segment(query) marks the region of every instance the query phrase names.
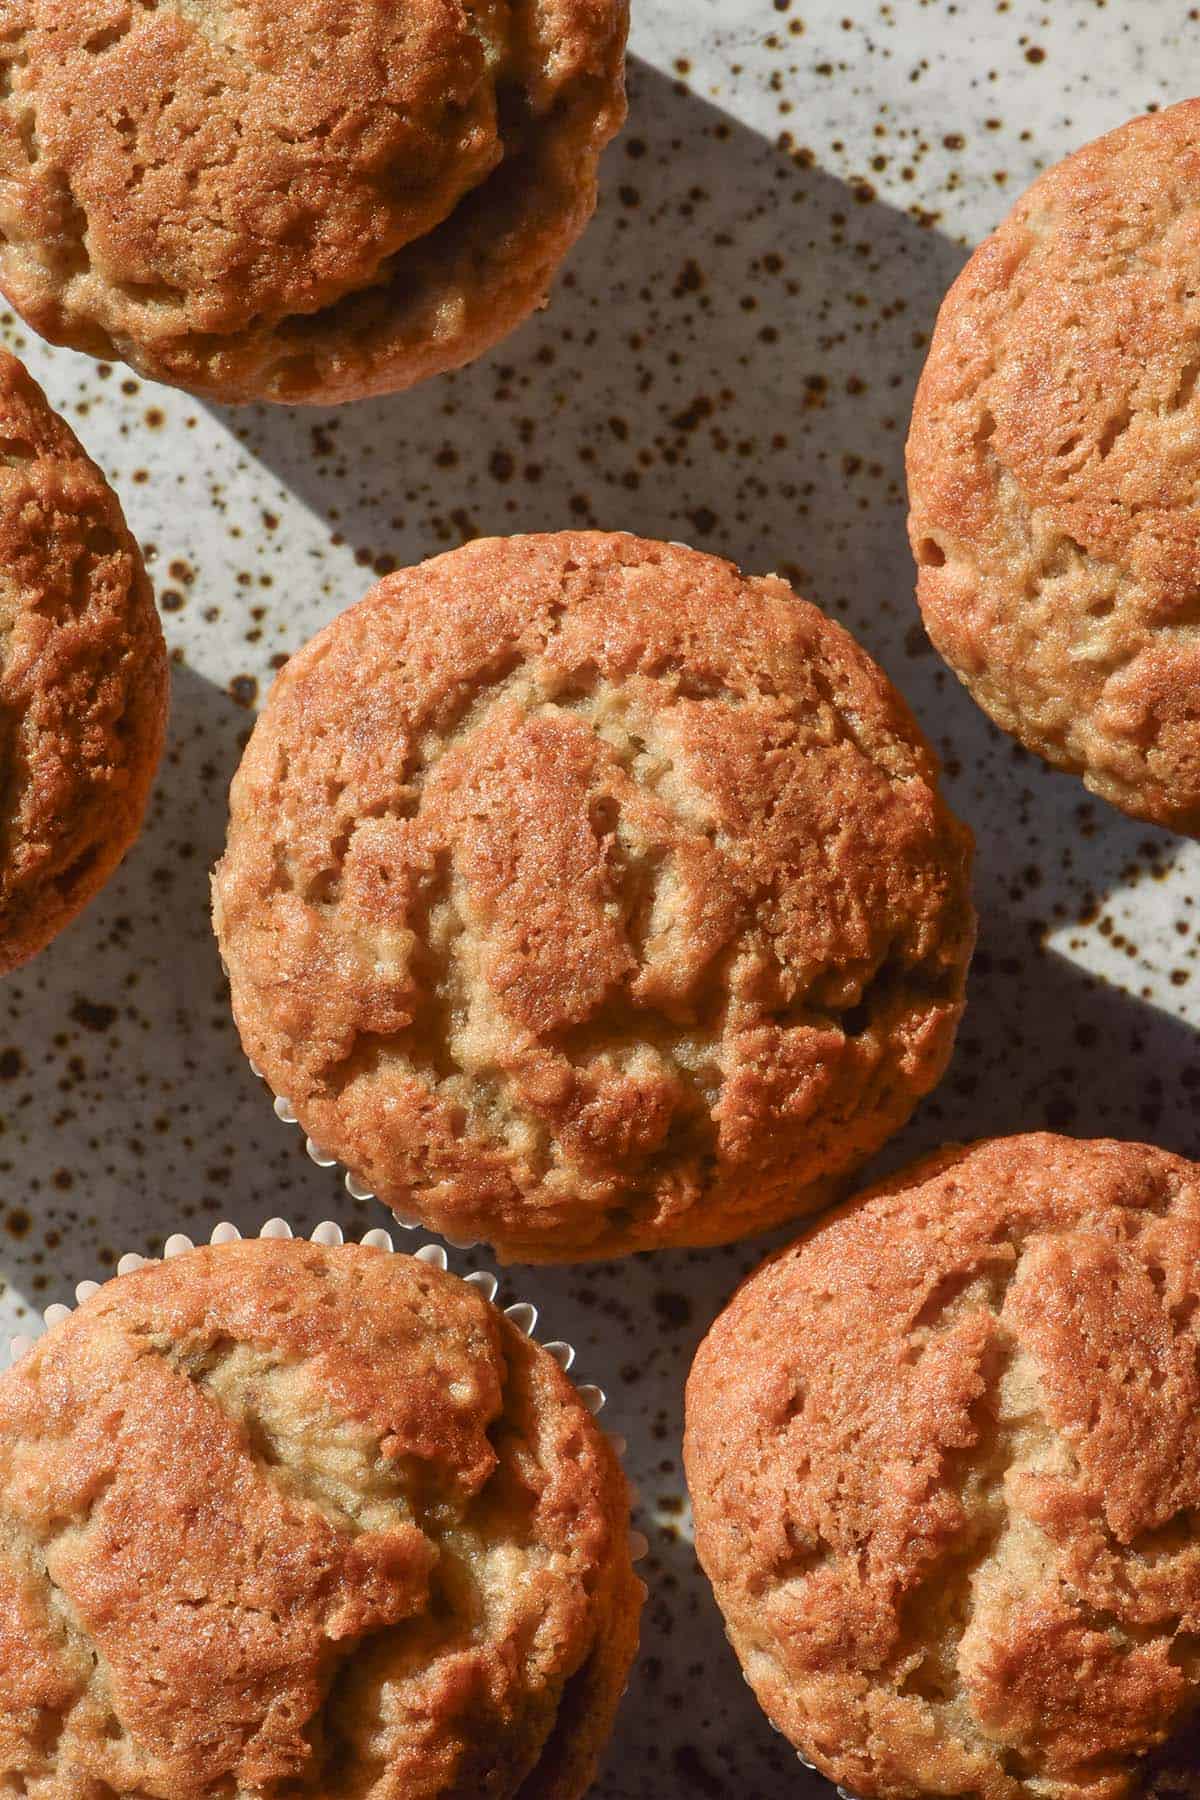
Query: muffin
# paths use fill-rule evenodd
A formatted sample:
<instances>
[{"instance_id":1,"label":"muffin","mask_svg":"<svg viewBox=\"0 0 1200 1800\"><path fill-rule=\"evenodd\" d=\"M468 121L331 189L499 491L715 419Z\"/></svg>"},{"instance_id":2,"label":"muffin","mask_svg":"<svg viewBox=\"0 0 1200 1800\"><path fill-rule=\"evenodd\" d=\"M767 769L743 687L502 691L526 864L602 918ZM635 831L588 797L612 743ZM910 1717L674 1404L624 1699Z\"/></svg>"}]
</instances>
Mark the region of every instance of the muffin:
<instances>
[{"instance_id":1,"label":"muffin","mask_svg":"<svg viewBox=\"0 0 1200 1800\"><path fill-rule=\"evenodd\" d=\"M505 1258L558 1261L728 1240L827 1202L839 1178L878 1148L940 1076L951 1049L973 935L968 836L937 796L935 761L894 689L847 634L776 579L750 580L716 557L623 535L567 533L478 542L386 579L292 659L276 681L233 785L228 847L214 880L215 919L244 1050L322 1149L399 1212L458 1239L487 1239Z\"/></svg>"},{"instance_id":2,"label":"muffin","mask_svg":"<svg viewBox=\"0 0 1200 1800\"><path fill-rule=\"evenodd\" d=\"M642 1592L630 1565L627 1488L613 1452L560 1367L469 1285L421 1261L363 1247L263 1240L197 1250L110 1282L0 1379L0 1788L44 1800L102 1794L204 1799L218 1792L279 1796L572 1800L587 1788L635 1651Z\"/></svg>"},{"instance_id":3,"label":"muffin","mask_svg":"<svg viewBox=\"0 0 1200 1800\"><path fill-rule=\"evenodd\" d=\"M7 973L33 956L72 920L104 884L138 834L163 742L168 694L166 651L145 567L109 485L19 362L0 350L0 562L5 574L0 599L0 769L4 774L0 834L0 973Z\"/></svg>"},{"instance_id":4,"label":"muffin","mask_svg":"<svg viewBox=\"0 0 1200 1800\"><path fill-rule=\"evenodd\" d=\"M42 335L215 399L327 403L398 390L479 356L542 303L558 265L594 211L599 153L623 121L627 0L552 0L518 9L502 0L288 0L159 0L9 0L0 50L0 288Z\"/></svg>"},{"instance_id":5,"label":"muffin","mask_svg":"<svg viewBox=\"0 0 1200 1800\"><path fill-rule=\"evenodd\" d=\"M1200 1166L1144 1145L1030 1134L940 1153L862 1196L749 1277L700 1348L688 1383L685 1455L698 1547L747 1678L771 1719L822 1772L869 1800L972 1794L984 1800L1116 1800L1157 1784L1170 1793L1195 1760L1184 1735L1200 1721Z\"/></svg>"},{"instance_id":6,"label":"muffin","mask_svg":"<svg viewBox=\"0 0 1200 1800\"><path fill-rule=\"evenodd\" d=\"M1200 192L1200 101L1189 101L1115 130L1043 175L970 261L944 302L916 399L908 450L911 542L919 568L919 604L935 645L994 721L1048 761L1081 774L1088 788L1135 816L1194 834L1200 831L1200 512L1194 487L1200 441L1200 283L1195 278Z\"/></svg>"}]
</instances>

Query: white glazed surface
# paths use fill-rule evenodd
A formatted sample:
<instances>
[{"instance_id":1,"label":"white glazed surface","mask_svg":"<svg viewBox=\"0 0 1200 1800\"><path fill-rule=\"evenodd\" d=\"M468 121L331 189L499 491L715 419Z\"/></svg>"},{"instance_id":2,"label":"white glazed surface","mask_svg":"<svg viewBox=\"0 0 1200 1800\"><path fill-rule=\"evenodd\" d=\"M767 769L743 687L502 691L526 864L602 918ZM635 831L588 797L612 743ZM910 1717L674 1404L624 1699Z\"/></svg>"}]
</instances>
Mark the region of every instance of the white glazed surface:
<instances>
[{"instance_id":1,"label":"white glazed surface","mask_svg":"<svg viewBox=\"0 0 1200 1800\"><path fill-rule=\"evenodd\" d=\"M852 628L900 684L947 762L951 800L977 831L981 938L959 1050L944 1085L875 1167L881 1171L944 1139L1039 1126L1138 1137L1194 1153L1200 1092L1195 934L1196 847L1125 820L999 738L929 650L918 624L903 526L902 445L913 386L939 299L966 254L1043 165L1136 112L1186 96L1199 63L1200 25L1167 0L1010 1L640 0L634 29L630 125L607 159L602 210L549 309L474 369L400 397L335 413L219 410L35 343L9 318L5 332L114 480L151 561L176 666L172 737L147 832L119 876L80 922L0 995L0 1332L19 1331L130 1247L154 1253L179 1226L201 1239L223 1218L250 1230L280 1212L306 1230L333 1216L355 1237L389 1221L305 1156L303 1136L280 1122L237 1046L207 915L207 872L223 842L226 786L274 664L368 586L373 570L418 560L478 533L592 524L688 541L756 572L777 568ZM530 1299L611 1396L605 1422L626 1436L652 1539L644 1649L596 1795L602 1800L830 1793L770 1730L740 1678L686 1538L679 1455L682 1384L696 1341L762 1245L575 1270L511 1271L503 1297ZM454 1267L488 1266L483 1252L452 1255Z\"/></svg>"}]
</instances>

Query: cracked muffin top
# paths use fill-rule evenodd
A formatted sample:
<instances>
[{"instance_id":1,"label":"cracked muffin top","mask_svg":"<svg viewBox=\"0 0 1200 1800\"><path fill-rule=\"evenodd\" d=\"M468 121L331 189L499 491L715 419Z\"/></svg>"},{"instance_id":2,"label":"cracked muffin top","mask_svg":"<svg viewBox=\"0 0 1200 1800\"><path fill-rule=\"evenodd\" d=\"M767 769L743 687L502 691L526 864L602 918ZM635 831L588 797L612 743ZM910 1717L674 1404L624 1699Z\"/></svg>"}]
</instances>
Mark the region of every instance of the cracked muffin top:
<instances>
[{"instance_id":1,"label":"cracked muffin top","mask_svg":"<svg viewBox=\"0 0 1200 1800\"><path fill-rule=\"evenodd\" d=\"M1113 1800L1146 1789L1195 1792L1195 1747L1181 1748L1200 1713L1200 1167L1148 1146L1031 1134L941 1153L860 1197L749 1277L700 1348L688 1385L685 1458L698 1546L747 1677L770 1718L825 1774L868 1800L968 1794L987 1800Z\"/></svg>"},{"instance_id":2,"label":"cracked muffin top","mask_svg":"<svg viewBox=\"0 0 1200 1800\"><path fill-rule=\"evenodd\" d=\"M624 118L625 0L289 0L10 0L0 30L0 286L42 335L216 398L328 402L397 389L478 355L542 301L556 266L593 211L598 154Z\"/></svg>"},{"instance_id":3,"label":"cracked muffin top","mask_svg":"<svg viewBox=\"0 0 1200 1800\"><path fill-rule=\"evenodd\" d=\"M916 400L908 451L911 544L919 567L918 598L934 644L996 722L1051 762L1080 773L1090 789L1137 817L1200 833L1200 539L1197 456L1200 445L1200 100L1134 121L1078 152L1040 178L962 272L942 307Z\"/></svg>"},{"instance_id":4,"label":"cracked muffin top","mask_svg":"<svg viewBox=\"0 0 1200 1800\"><path fill-rule=\"evenodd\" d=\"M470 1286L419 1261L358 1247L259 1241L199 1250L110 1283L0 1378L0 1793L58 1800L103 1794L195 1800L214 1794L391 1800L574 1799L587 1788L634 1654L642 1594L629 1559L626 1484L610 1447L560 1367Z\"/></svg>"},{"instance_id":5,"label":"cracked muffin top","mask_svg":"<svg viewBox=\"0 0 1200 1800\"><path fill-rule=\"evenodd\" d=\"M0 350L0 974L7 973L40 951L96 894L137 836L162 747L168 694L166 653L149 579L111 487L18 361Z\"/></svg>"},{"instance_id":6,"label":"cracked muffin top","mask_svg":"<svg viewBox=\"0 0 1200 1800\"><path fill-rule=\"evenodd\" d=\"M715 557L622 535L573 533L478 542L385 580L291 660L274 685L233 786L228 847L214 879L215 919L245 1051L319 1144L392 1207L456 1238L485 1238L511 1259L566 1260L728 1240L826 1202L837 1180L880 1146L940 1075L952 1046L975 924L968 895L969 837L937 796L935 760L887 679L850 637L777 579L749 580Z\"/></svg>"}]
</instances>

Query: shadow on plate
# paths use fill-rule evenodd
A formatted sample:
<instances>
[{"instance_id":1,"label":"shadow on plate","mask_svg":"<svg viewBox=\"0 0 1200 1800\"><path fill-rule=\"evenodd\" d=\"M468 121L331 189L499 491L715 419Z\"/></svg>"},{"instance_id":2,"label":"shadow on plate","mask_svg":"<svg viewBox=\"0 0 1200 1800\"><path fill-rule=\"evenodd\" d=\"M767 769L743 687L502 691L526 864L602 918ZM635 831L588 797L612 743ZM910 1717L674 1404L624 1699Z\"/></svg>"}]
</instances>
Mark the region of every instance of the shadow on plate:
<instances>
[{"instance_id":1,"label":"shadow on plate","mask_svg":"<svg viewBox=\"0 0 1200 1800\"><path fill-rule=\"evenodd\" d=\"M112 1266L120 1252L158 1247L171 1229L191 1227L206 1236L216 1216L233 1216L249 1230L277 1211L316 1222L338 1204L337 1183L306 1160L297 1136L278 1125L239 1048L209 918L208 873L223 844L228 786L249 716L220 690L187 668L175 668L169 743L145 829L118 873L83 915L40 956L2 984L0 1015L0 1273L32 1304L65 1297L78 1280Z\"/></svg>"},{"instance_id":2,"label":"shadow on plate","mask_svg":"<svg viewBox=\"0 0 1200 1800\"><path fill-rule=\"evenodd\" d=\"M912 396L938 305L967 252L936 229L768 140L648 64L630 62L630 124L605 158L602 205L545 311L476 365L405 394L329 412L213 409L279 479L356 551L364 573L343 601L354 602L376 572L424 558L474 535L575 526L628 529L722 553L752 572L775 568L852 629L899 685L948 764L950 797L981 834L980 884L985 906L1009 891L1012 870L1034 867L1047 918L1072 918L1121 883L1129 866L1168 855L1168 840L1087 801L1077 783L1015 756L934 655L919 624L904 525L903 445Z\"/></svg>"},{"instance_id":3,"label":"shadow on plate","mask_svg":"<svg viewBox=\"0 0 1200 1800\"><path fill-rule=\"evenodd\" d=\"M1200 1041L1190 1024L1090 973L1032 935L1020 920L995 911L984 913L959 1042L948 1075L906 1132L887 1148L889 1168L942 1143L1018 1131L1053 1130L1076 1136L1141 1139L1186 1156L1196 1156L1200 1111Z\"/></svg>"},{"instance_id":4,"label":"shadow on plate","mask_svg":"<svg viewBox=\"0 0 1200 1800\"><path fill-rule=\"evenodd\" d=\"M420 558L474 535L581 525L689 539L756 569L786 563L831 607L853 605L866 572L879 569L867 541L888 536L907 588L900 495L903 434L926 331L965 253L940 233L782 149L636 58L630 63L630 124L605 157L602 204L544 312L474 366L401 395L327 411L212 408L281 480L371 560Z\"/></svg>"}]
</instances>

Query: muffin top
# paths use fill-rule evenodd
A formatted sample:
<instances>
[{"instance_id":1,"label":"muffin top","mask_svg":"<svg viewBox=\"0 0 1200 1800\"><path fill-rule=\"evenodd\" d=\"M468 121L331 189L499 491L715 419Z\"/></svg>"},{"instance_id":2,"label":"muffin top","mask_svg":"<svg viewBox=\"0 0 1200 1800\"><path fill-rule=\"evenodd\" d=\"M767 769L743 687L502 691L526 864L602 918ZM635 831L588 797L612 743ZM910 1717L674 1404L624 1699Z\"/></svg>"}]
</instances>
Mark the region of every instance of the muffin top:
<instances>
[{"instance_id":1,"label":"muffin top","mask_svg":"<svg viewBox=\"0 0 1200 1800\"><path fill-rule=\"evenodd\" d=\"M518 286L540 299L548 269L592 208L595 158L623 115L624 0L550 0L533 8L499 0L289 0L72 0L11 0L0 54L0 281L12 301L44 335L100 355L122 355L149 374L226 397L331 398L396 385L474 353L479 331L507 329Z\"/></svg>"},{"instance_id":2,"label":"muffin top","mask_svg":"<svg viewBox=\"0 0 1200 1800\"><path fill-rule=\"evenodd\" d=\"M586 1788L634 1651L641 1591L630 1566L625 1481L606 1441L560 1368L469 1285L417 1261L359 1247L259 1241L194 1251L110 1283L0 1379L0 1787L50 1800L100 1792L181 1800L215 1794L409 1799L482 1794L572 1800Z\"/></svg>"},{"instance_id":3,"label":"muffin top","mask_svg":"<svg viewBox=\"0 0 1200 1800\"><path fill-rule=\"evenodd\" d=\"M748 1677L770 1718L828 1775L861 1796L909 1800L922 1793L975 1794L986 1800L1116 1800L1172 1767L1171 1735L1196 1717L1200 1698L1200 1167L1147 1146L1033 1135L988 1142L928 1159L841 1210L747 1280L701 1347L689 1381L685 1454L698 1546Z\"/></svg>"},{"instance_id":4,"label":"muffin top","mask_svg":"<svg viewBox=\"0 0 1200 1800\"><path fill-rule=\"evenodd\" d=\"M215 917L244 1048L315 1139L385 1200L456 1237L485 1237L508 1256L556 1260L731 1238L826 1200L831 1180L878 1147L940 1074L952 1042L972 938L968 836L937 797L935 761L888 681L846 633L776 579L748 580L717 558L628 536L582 533L483 541L386 579L292 659L275 684L234 783L228 849L215 877Z\"/></svg>"},{"instance_id":5,"label":"muffin top","mask_svg":"<svg viewBox=\"0 0 1200 1800\"><path fill-rule=\"evenodd\" d=\"M28 960L71 920L107 879L139 829L164 734L168 686L165 646L144 564L106 480L17 360L0 350L0 768L4 776L0 818L0 974Z\"/></svg>"},{"instance_id":6,"label":"muffin top","mask_svg":"<svg viewBox=\"0 0 1200 1800\"><path fill-rule=\"evenodd\" d=\"M1200 436L1200 286L1195 277L1200 228L1200 100L1132 121L1044 174L968 264L944 302L916 399L908 455L912 544L919 567L918 597L932 639L995 720L1044 757L1081 773L1090 788L1133 814L1195 833L1200 827L1200 517L1194 471Z\"/></svg>"}]
</instances>

